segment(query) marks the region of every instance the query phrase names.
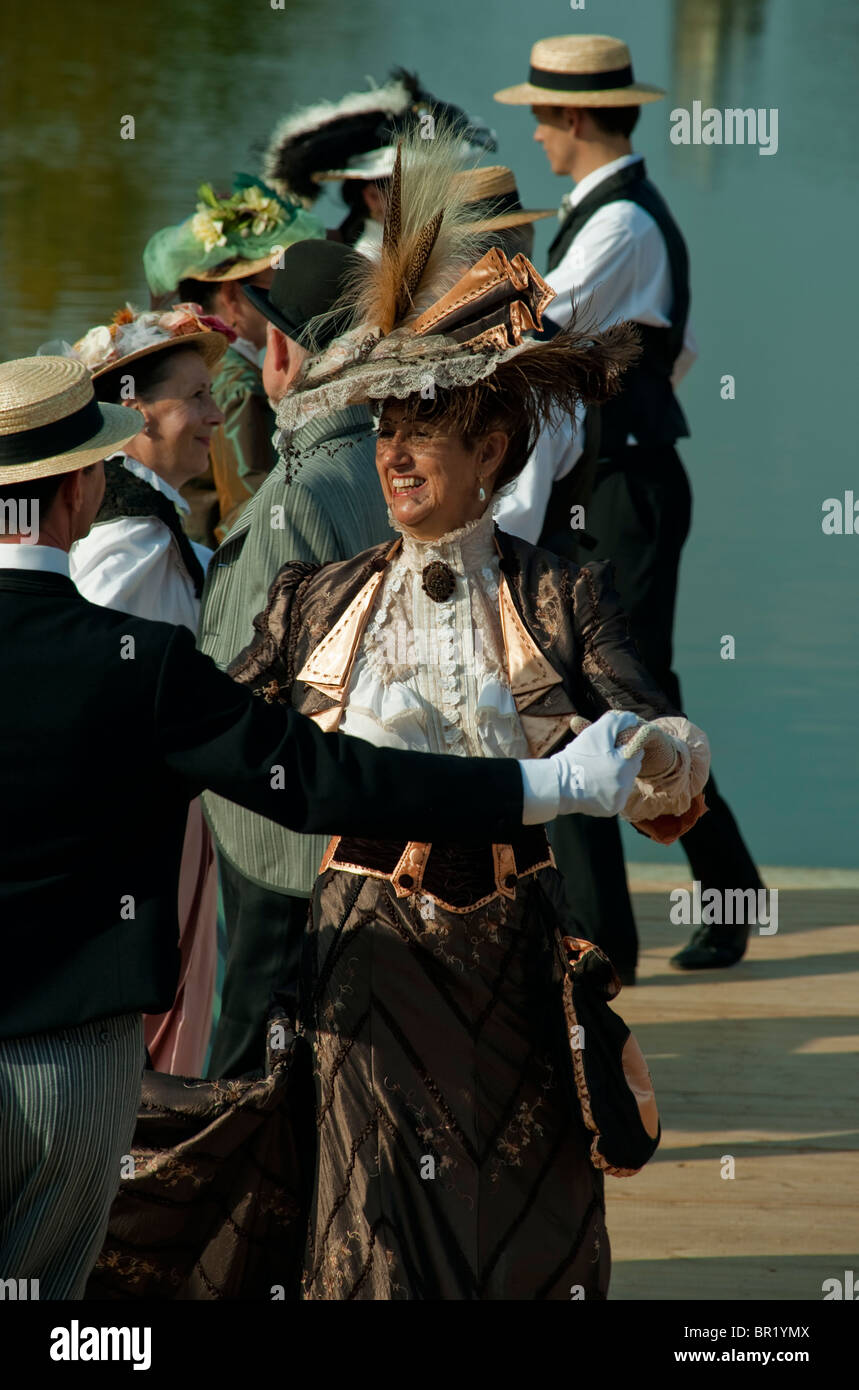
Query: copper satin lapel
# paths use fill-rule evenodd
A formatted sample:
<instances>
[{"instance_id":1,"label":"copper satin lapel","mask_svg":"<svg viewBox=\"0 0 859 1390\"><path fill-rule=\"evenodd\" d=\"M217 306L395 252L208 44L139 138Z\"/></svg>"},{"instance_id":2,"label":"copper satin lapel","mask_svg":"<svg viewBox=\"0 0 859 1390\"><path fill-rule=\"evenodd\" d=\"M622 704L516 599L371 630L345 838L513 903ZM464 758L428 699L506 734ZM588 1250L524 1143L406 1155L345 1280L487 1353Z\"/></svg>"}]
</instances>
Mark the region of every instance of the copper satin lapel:
<instances>
[{"instance_id":1,"label":"copper satin lapel","mask_svg":"<svg viewBox=\"0 0 859 1390\"><path fill-rule=\"evenodd\" d=\"M532 757L540 757L569 731L569 720L573 710L563 692L554 689L562 683L562 679L539 649L516 611L506 577L502 574L499 589L499 608L510 686ZM537 707L547 704L555 707L538 711ZM558 709L559 704L567 708Z\"/></svg>"},{"instance_id":2,"label":"copper satin lapel","mask_svg":"<svg viewBox=\"0 0 859 1390\"><path fill-rule=\"evenodd\" d=\"M535 643L518 615L505 577L502 573L499 589L499 610L510 686L531 755L538 758L569 731L569 716L574 712L563 692L556 689L563 681ZM329 707L309 714L324 732L334 732L339 725L355 659L364 630L384 577L385 570L380 570L368 580L326 636L313 650L296 677L333 702ZM386 556L390 560L402 542L396 541ZM538 708L547 704L555 708Z\"/></svg>"},{"instance_id":3,"label":"copper satin lapel","mask_svg":"<svg viewBox=\"0 0 859 1390\"><path fill-rule=\"evenodd\" d=\"M325 732L334 732L339 725L354 663L368 618L385 576L385 570L379 570L369 579L322 641L313 649L296 678L333 701L331 707L308 714ZM385 556L386 564L402 543L398 539Z\"/></svg>"}]
</instances>

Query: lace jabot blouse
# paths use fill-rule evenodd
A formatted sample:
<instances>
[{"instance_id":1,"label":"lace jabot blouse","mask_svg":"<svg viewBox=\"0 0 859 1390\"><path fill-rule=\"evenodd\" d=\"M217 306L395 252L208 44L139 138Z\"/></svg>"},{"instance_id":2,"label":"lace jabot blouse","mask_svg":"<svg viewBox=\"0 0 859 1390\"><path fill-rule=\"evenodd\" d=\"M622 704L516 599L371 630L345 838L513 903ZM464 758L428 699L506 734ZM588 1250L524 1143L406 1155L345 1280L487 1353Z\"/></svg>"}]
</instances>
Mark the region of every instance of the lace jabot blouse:
<instances>
[{"instance_id":1,"label":"lace jabot blouse","mask_svg":"<svg viewBox=\"0 0 859 1390\"><path fill-rule=\"evenodd\" d=\"M377 745L455 755L525 758L530 755L508 682L499 610L499 564L494 542L494 519L489 508L481 518L432 542L421 542L403 532L403 545L388 567L355 660L340 730ZM452 596L444 602L433 601L422 589L422 571L433 561L445 562L457 579Z\"/></svg>"}]
</instances>

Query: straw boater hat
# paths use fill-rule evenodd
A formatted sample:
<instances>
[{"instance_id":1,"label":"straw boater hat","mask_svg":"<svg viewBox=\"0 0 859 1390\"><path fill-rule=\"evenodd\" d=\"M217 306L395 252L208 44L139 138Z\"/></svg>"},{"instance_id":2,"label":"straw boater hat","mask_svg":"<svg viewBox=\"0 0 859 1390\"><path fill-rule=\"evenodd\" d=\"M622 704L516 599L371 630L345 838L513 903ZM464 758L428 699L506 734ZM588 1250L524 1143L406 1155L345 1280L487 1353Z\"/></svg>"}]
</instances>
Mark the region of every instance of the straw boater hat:
<instances>
[{"instance_id":1,"label":"straw boater hat","mask_svg":"<svg viewBox=\"0 0 859 1390\"><path fill-rule=\"evenodd\" d=\"M532 48L529 81L495 92L495 100L505 104L613 107L642 104L658 100L667 94L662 88L634 81L630 51L625 44L614 38L602 35L552 37L538 41Z\"/></svg>"},{"instance_id":2,"label":"straw boater hat","mask_svg":"<svg viewBox=\"0 0 859 1390\"><path fill-rule=\"evenodd\" d=\"M528 210L523 208L512 171L506 166L488 166L464 170L454 175L454 188L463 188L470 216L474 217L482 208L487 216L473 227L473 231L501 230L548 217L557 215L557 209ZM355 158L347 168L320 173L316 177L321 181L390 178L393 174L398 146L390 146Z\"/></svg>"},{"instance_id":3,"label":"straw boater hat","mask_svg":"<svg viewBox=\"0 0 859 1390\"><path fill-rule=\"evenodd\" d=\"M13 360L0 364L0 487L84 468L117 451L143 429L144 417L134 408L98 403L89 373L83 365L67 357L41 356Z\"/></svg>"},{"instance_id":4,"label":"straw boater hat","mask_svg":"<svg viewBox=\"0 0 859 1390\"><path fill-rule=\"evenodd\" d=\"M210 370L215 367L236 335L235 331L216 316L204 314L200 306L186 303L177 305L170 310L137 312L129 306L117 312L111 324L95 326L72 346L66 343L56 344L64 354L82 363L94 377L113 371L147 355L180 345L198 348ZM56 345L47 344L39 352L50 351Z\"/></svg>"},{"instance_id":5,"label":"straw boater hat","mask_svg":"<svg viewBox=\"0 0 859 1390\"><path fill-rule=\"evenodd\" d=\"M471 230L477 232L502 230L556 215L558 209L524 209L521 202L512 170L505 166L488 166L464 171L454 175L453 188L464 190L466 206L470 217L476 217L482 212L484 217L473 225Z\"/></svg>"}]
</instances>

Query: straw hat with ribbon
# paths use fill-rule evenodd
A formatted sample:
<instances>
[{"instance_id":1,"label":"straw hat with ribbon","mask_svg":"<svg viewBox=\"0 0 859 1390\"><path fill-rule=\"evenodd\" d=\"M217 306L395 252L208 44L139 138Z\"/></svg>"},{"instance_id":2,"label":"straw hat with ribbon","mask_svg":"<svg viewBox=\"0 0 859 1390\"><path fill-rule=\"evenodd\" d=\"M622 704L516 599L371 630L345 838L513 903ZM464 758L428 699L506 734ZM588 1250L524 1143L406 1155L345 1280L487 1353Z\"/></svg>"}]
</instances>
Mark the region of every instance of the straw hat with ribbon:
<instances>
[{"instance_id":1,"label":"straw hat with ribbon","mask_svg":"<svg viewBox=\"0 0 859 1390\"><path fill-rule=\"evenodd\" d=\"M522 205L512 170L505 166L488 166L463 171L454 175L453 182L454 189L464 189L466 206L470 217L479 218L470 229L475 232L502 230L556 215L557 209L525 209Z\"/></svg>"},{"instance_id":2,"label":"straw hat with ribbon","mask_svg":"<svg viewBox=\"0 0 859 1390\"><path fill-rule=\"evenodd\" d=\"M630 51L622 41L603 35L553 37L537 41L531 51L529 81L495 92L495 100L507 104L556 106L561 105L612 107L642 104L658 100L666 95L664 89L634 80Z\"/></svg>"},{"instance_id":3,"label":"straw hat with ribbon","mask_svg":"<svg viewBox=\"0 0 859 1390\"><path fill-rule=\"evenodd\" d=\"M82 363L94 377L113 371L147 355L179 345L198 348L210 370L215 367L236 335L234 330L216 316L204 314L199 305L184 303L165 311L147 311L138 313L130 306L118 311L111 324L95 326L73 345L63 342L52 342L39 348L39 356L57 351Z\"/></svg>"},{"instance_id":4,"label":"straw hat with ribbon","mask_svg":"<svg viewBox=\"0 0 859 1390\"><path fill-rule=\"evenodd\" d=\"M82 363L60 356L39 356L13 360L0 364L0 487L81 469L106 457L120 449L144 427L144 417L134 408L99 403L95 397L91 376Z\"/></svg>"}]
</instances>

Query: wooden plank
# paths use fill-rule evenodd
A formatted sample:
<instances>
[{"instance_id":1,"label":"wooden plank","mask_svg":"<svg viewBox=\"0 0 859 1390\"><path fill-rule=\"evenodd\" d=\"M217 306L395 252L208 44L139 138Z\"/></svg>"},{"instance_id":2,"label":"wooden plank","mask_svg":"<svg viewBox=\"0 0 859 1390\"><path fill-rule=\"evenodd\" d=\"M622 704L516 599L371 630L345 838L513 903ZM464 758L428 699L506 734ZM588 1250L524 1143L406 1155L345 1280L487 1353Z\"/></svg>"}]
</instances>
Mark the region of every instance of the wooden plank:
<instances>
[{"instance_id":1,"label":"wooden plank","mask_svg":"<svg viewBox=\"0 0 859 1390\"><path fill-rule=\"evenodd\" d=\"M633 895L642 946L637 987L624 989L615 1007L639 1037L654 1078L664 1129L662 1147L643 1173L632 1179L606 1179L608 1225L614 1260L610 1297L624 1299L821 1299L823 1280L859 1270L859 939L859 894L855 889L780 889L778 933L752 939L748 959L727 971L674 973L666 962L693 930L670 923L667 890Z\"/></svg>"}]
</instances>

